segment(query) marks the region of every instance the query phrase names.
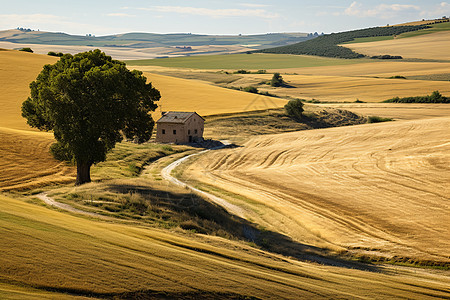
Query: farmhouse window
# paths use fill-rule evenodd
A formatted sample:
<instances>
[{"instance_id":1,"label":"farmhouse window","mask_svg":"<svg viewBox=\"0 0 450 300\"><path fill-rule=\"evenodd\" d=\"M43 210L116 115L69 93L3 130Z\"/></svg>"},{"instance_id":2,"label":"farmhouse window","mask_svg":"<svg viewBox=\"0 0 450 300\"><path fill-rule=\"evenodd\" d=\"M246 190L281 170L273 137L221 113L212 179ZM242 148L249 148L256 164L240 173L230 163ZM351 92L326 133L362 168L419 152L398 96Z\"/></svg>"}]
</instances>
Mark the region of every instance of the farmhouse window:
<instances>
[{"instance_id":1,"label":"farmhouse window","mask_svg":"<svg viewBox=\"0 0 450 300\"><path fill-rule=\"evenodd\" d=\"M197 134L198 132L197 128L196 130L195 128L194 133Z\"/></svg>"},{"instance_id":2,"label":"farmhouse window","mask_svg":"<svg viewBox=\"0 0 450 300\"><path fill-rule=\"evenodd\" d=\"M162 129L162 134L165 134L165 129Z\"/></svg>"},{"instance_id":3,"label":"farmhouse window","mask_svg":"<svg viewBox=\"0 0 450 300\"><path fill-rule=\"evenodd\" d=\"M176 135L176 130L173 130L173 134Z\"/></svg>"},{"instance_id":4,"label":"farmhouse window","mask_svg":"<svg viewBox=\"0 0 450 300\"><path fill-rule=\"evenodd\" d=\"M191 131L189 129L188 132L189 136L191 133Z\"/></svg>"}]
</instances>

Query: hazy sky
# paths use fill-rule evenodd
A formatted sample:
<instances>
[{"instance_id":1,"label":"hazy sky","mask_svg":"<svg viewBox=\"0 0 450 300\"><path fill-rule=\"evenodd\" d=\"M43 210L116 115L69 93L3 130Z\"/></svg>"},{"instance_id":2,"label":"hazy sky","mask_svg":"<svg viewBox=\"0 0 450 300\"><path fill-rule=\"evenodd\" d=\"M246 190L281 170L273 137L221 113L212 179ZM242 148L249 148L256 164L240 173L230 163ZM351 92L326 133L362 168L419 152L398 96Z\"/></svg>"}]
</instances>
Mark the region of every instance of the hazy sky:
<instances>
[{"instance_id":1,"label":"hazy sky","mask_svg":"<svg viewBox=\"0 0 450 300\"><path fill-rule=\"evenodd\" d=\"M47 31L58 31L82 35L89 33L100 35L129 32L148 32L165 33L184 32L212 34L248 34L274 32L323 32L327 33L403 22L415 20L450 16L450 1L422 0L388 0L374 1L360 0L356 1L312 0L244 0L240 1L232 0L222 1L210 0L206 1L200 0L183 1L179 0L158 0L150 1L132 0L128 1L116 0L103 1L87 0L66 1L36 0L8 1L0 0L0 30L22 27Z\"/></svg>"}]
</instances>

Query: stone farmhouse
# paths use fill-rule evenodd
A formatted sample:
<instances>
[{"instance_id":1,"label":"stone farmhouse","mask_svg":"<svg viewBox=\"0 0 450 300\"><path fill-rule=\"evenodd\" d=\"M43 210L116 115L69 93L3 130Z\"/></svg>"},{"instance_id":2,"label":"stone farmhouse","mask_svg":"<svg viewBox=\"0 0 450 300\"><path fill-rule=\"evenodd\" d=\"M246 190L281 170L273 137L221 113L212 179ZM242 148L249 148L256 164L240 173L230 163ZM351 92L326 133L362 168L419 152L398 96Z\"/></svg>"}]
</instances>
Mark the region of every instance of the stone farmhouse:
<instances>
[{"instance_id":1,"label":"stone farmhouse","mask_svg":"<svg viewBox=\"0 0 450 300\"><path fill-rule=\"evenodd\" d=\"M169 112L163 112L161 118L156 123L157 125L156 142L163 143L167 143L184 144L203 141L204 119L195 112L181 112L171 111Z\"/></svg>"}]
</instances>

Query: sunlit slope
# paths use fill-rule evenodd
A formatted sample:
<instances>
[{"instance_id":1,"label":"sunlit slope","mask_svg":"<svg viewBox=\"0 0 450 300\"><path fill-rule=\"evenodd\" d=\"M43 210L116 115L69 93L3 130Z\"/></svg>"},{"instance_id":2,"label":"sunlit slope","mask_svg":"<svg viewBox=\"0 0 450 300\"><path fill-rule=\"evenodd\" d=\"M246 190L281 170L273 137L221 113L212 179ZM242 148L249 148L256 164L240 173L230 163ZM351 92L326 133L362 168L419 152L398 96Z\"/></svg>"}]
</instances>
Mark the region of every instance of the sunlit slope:
<instances>
[{"instance_id":1,"label":"sunlit slope","mask_svg":"<svg viewBox=\"0 0 450 300\"><path fill-rule=\"evenodd\" d=\"M0 170L0 190L29 188L43 185L53 182L63 182L73 179L73 170L52 158L48 151L53 139L51 134L34 131L26 124L26 120L21 115L21 104L29 95L29 83L35 79L45 64L53 63L57 60L53 57L15 51L0 51Z\"/></svg>"},{"instance_id":2,"label":"sunlit slope","mask_svg":"<svg viewBox=\"0 0 450 300\"><path fill-rule=\"evenodd\" d=\"M417 261L428 260L448 262L450 219L448 204L450 192L450 117L423 120L403 121L291 133L253 138L242 148L210 152L193 164L188 172L190 177L248 197L264 204L267 208L253 204L246 204L255 209L269 228L275 228L302 242L338 250L345 249L359 253L390 258L394 255L412 258Z\"/></svg>"},{"instance_id":3,"label":"sunlit slope","mask_svg":"<svg viewBox=\"0 0 450 300\"><path fill-rule=\"evenodd\" d=\"M49 147L54 141L52 134L46 133L16 130L0 127L0 191L4 190L29 188L46 185L52 183L59 182L74 181L74 169L61 162L54 159L49 152Z\"/></svg>"},{"instance_id":4,"label":"sunlit slope","mask_svg":"<svg viewBox=\"0 0 450 300\"><path fill-rule=\"evenodd\" d=\"M393 55L399 55L405 58L435 59L438 60L450 60L450 52L445 50L450 47L450 30L436 33L401 39L397 39L365 43L361 43L342 45L360 53L371 56L376 55L382 55L386 54Z\"/></svg>"},{"instance_id":5,"label":"sunlit slope","mask_svg":"<svg viewBox=\"0 0 450 300\"><path fill-rule=\"evenodd\" d=\"M45 55L39 55L25 52L13 51L0 51L0 127L29 130L30 128L26 123L25 119L21 117L21 108L22 102L26 100L30 93L29 84L35 79L42 69L45 64L51 64L56 62L57 58Z\"/></svg>"},{"instance_id":6,"label":"sunlit slope","mask_svg":"<svg viewBox=\"0 0 450 300\"><path fill-rule=\"evenodd\" d=\"M154 74L152 73L144 73L148 79L161 93L162 98L158 103L159 107L157 113L155 113L155 118L159 117L161 111L195 111L201 115L206 115L238 112L281 107L286 104L286 100L278 99L245 92L222 88L207 84L200 81L189 80Z\"/></svg>"},{"instance_id":7,"label":"sunlit slope","mask_svg":"<svg viewBox=\"0 0 450 300\"><path fill-rule=\"evenodd\" d=\"M11 293L13 283L18 285L18 291L28 286L72 294L109 297L125 292L142 291L141 295L154 296L160 291L169 298L175 298L182 293L190 292L193 298L216 298L222 294L253 296L266 299L295 298L355 298L362 297L397 298L401 297L416 298L449 297L447 276L422 272L414 273L400 270L396 275L388 275L390 271L383 273L361 271L303 263L265 253L240 243L207 236L185 236L162 230L91 221L13 199L0 196L0 294ZM127 298L134 298L138 294L129 294Z\"/></svg>"}]
</instances>

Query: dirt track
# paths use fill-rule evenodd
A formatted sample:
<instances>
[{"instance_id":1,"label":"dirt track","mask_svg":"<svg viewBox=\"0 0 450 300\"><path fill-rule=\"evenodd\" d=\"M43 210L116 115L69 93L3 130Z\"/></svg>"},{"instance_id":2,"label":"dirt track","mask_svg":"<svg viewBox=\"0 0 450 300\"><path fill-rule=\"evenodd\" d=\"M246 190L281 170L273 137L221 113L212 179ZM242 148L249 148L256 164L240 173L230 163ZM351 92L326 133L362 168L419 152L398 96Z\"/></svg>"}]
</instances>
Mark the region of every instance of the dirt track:
<instances>
[{"instance_id":1,"label":"dirt track","mask_svg":"<svg viewBox=\"0 0 450 300\"><path fill-rule=\"evenodd\" d=\"M403 121L273 135L253 138L242 149L230 149L207 153L187 170L187 176L245 196L255 201L242 204L255 210L265 226L282 232L301 242L339 250L346 249L360 253L390 257L394 255L409 257L420 260L424 259L448 261L450 222L448 206L450 191L450 133L450 117L423 120Z\"/></svg>"}]
</instances>

